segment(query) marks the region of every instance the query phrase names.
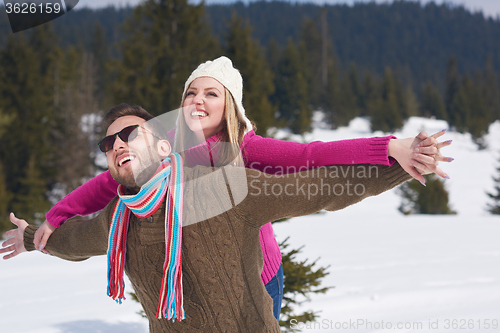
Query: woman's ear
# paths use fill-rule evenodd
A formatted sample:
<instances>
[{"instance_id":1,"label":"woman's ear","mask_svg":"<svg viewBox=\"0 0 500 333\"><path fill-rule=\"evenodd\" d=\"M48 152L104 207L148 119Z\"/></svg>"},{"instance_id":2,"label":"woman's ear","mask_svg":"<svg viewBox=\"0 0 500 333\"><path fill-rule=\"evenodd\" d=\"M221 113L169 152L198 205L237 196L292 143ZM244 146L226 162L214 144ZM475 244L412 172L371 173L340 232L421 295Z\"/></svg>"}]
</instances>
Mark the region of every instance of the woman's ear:
<instances>
[{"instance_id":1,"label":"woman's ear","mask_svg":"<svg viewBox=\"0 0 500 333\"><path fill-rule=\"evenodd\" d=\"M170 143L166 140L159 140L157 143L157 145L158 153L161 159L163 159L169 156L172 150L171 147Z\"/></svg>"}]
</instances>

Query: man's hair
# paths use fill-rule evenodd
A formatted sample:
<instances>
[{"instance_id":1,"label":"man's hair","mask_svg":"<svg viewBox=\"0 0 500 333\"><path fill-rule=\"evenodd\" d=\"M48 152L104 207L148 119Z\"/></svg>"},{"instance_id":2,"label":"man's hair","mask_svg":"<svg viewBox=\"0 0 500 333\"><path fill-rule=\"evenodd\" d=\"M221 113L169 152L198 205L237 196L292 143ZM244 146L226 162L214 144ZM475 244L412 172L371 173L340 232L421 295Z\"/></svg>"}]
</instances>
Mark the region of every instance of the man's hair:
<instances>
[{"instance_id":1,"label":"man's hair","mask_svg":"<svg viewBox=\"0 0 500 333\"><path fill-rule=\"evenodd\" d=\"M148 121L154 118L152 115L141 107L135 105L133 106L126 103L122 103L115 106L110 109L104 117L103 121L108 127L115 121L119 118L126 116L135 116L139 117Z\"/></svg>"},{"instance_id":2,"label":"man's hair","mask_svg":"<svg viewBox=\"0 0 500 333\"><path fill-rule=\"evenodd\" d=\"M126 116L136 116L145 120L146 120L146 125L159 139L170 141L168 137L167 132L163 125L154 117L151 114L141 107L136 105L130 105L126 103L122 103L115 106L110 109L103 118L103 123L108 127L115 121L119 118Z\"/></svg>"}]
</instances>

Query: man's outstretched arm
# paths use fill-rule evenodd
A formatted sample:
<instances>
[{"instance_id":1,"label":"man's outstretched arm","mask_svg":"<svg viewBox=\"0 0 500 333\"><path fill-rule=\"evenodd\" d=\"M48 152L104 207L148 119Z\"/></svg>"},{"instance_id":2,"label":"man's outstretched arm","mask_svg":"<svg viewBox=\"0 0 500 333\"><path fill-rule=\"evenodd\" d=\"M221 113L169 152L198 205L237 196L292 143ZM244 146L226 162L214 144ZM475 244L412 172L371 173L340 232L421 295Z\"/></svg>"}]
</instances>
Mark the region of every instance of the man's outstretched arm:
<instances>
[{"instance_id":1,"label":"man's outstretched arm","mask_svg":"<svg viewBox=\"0 0 500 333\"><path fill-rule=\"evenodd\" d=\"M29 224L24 220L18 219L12 212L10 215L10 219L13 224L17 226L17 229L10 230L5 233L5 237L9 239L2 243L2 247L0 249L0 253L9 253L2 258L4 259L9 259L14 257L22 253L27 251L24 245L24 233L26 228Z\"/></svg>"},{"instance_id":2,"label":"man's outstretched arm","mask_svg":"<svg viewBox=\"0 0 500 333\"><path fill-rule=\"evenodd\" d=\"M324 167L281 176L267 175L255 170L247 170L248 195L238 206L245 212L250 212L250 219L259 224L263 224L283 218L308 215L324 209L330 211L339 210L356 203L368 197L377 195L413 178L396 162L392 167L371 165L345 165Z\"/></svg>"},{"instance_id":3,"label":"man's outstretched arm","mask_svg":"<svg viewBox=\"0 0 500 333\"><path fill-rule=\"evenodd\" d=\"M93 219L87 220L74 220L64 223L61 227L56 230L47 243L46 249L53 255L67 260L78 261L94 256L107 254L108 231L110 218L110 204L98 216ZM9 259L14 257L23 252L36 250L33 242L37 228L36 226L30 225L25 221L17 218L11 212L10 220L19 228L8 231L5 236L10 238L3 243L0 249L0 253L8 253L3 259Z\"/></svg>"}]
</instances>

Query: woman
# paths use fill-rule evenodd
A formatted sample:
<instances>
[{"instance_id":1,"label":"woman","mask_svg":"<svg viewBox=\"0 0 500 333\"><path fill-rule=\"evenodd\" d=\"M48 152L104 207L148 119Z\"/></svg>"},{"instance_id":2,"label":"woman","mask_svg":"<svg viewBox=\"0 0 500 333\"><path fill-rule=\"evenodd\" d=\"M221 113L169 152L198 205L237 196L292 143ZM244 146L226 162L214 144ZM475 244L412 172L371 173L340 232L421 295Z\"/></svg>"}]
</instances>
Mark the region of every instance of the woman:
<instances>
[{"instance_id":1,"label":"woman","mask_svg":"<svg viewBox=\"0 0 500 333\"><path fill-rule=\"evenodd\" d=\"M436 167L436 162L448 160L439 154L439 149L450 144L449 142L437 144L436 140L444 131L428 138L424 135L420 135L419 153L415 153L412 146L414 138L399 140L392 136L376 138L302 144L261 137L255 134L253 126L247 117L242 103L243 81L239 71L232 66L232 62L226 56L202 64L191 74L185 84L176 130L169 133L174 137L174 151L183 152L186 166L201 164L224 165L230 163L243 164L247 167L273 174L291 172L308 168L334 164L377 164L390 165L396 160L414 177L422 181L423 177L414 169L431 170L444 177L448 177ZM41 250L52 232L66 220L76 215L87 215L102 209L115 197L118 184L112 178L108 171L86 183L71 193L53 207L46 216L47 220L37 232L35 236L35 246ZM274 315L278 321L283 293L283 272L281 264L281 254L270 223L261 228L260 237L264 263L261 278L273 300L273 309Z\"/></svg>"}]
</instances>

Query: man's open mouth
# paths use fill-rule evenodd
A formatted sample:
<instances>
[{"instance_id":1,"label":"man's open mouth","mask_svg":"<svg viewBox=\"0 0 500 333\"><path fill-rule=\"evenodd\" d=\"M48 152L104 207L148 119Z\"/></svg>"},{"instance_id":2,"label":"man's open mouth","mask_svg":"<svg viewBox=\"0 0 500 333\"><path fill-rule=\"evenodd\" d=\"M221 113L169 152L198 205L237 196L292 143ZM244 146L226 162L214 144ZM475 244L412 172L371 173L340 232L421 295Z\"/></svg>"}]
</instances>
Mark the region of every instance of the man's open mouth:
<instances>
[{"instance_id":1,"label":"man's open mouth","mask_svg":"<svg viewBox=\"0 0 500 333\"><path fill-rule=\"evenodd\" d=\"M127 154L127 155L120 157L117 164L120 168L121 167L129 163L136 158L134 155L131 155Z\"/></svg>"}]
</instances>

